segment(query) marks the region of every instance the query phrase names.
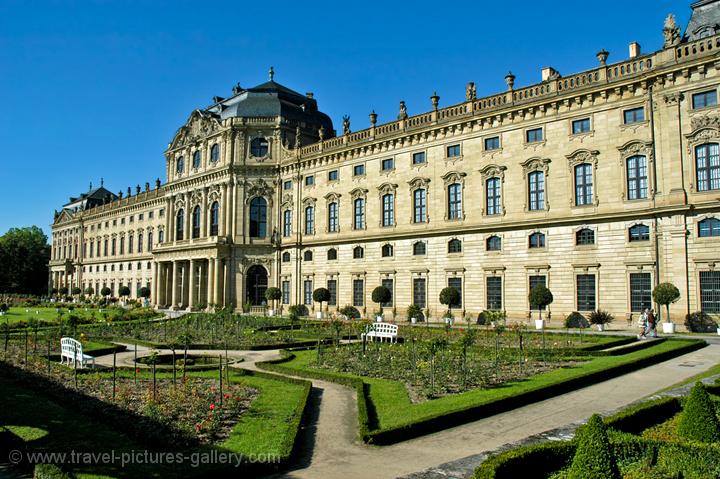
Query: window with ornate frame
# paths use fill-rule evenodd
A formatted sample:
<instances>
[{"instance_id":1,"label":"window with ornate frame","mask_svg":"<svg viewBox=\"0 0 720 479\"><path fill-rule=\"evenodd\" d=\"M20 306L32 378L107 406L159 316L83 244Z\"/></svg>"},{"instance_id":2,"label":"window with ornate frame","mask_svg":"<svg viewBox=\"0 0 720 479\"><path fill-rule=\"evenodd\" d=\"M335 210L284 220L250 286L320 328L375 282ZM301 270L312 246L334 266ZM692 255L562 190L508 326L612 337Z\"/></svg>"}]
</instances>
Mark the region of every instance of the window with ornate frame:
<instances>
[{"instance_id":1,"label":"window with ornate frame","mask_svg":"<svg viewBox=\"0 0 720 479\"><path fill-rule=\"evenodd\" d=\"M505 211L502 193L504 178L504 174L507 167L494 164L490 164L479 170L485 189L483 214L489 216L504 215Z\"/></svg>"},{"instance_id":2,"label":"window with ornate frame","mask_svg":"<svg viewBox=\"0 0 720 479\"><path fill-rule=\"evenodd\" d=\"M579 149L566 156L568 162L568 166L573 179L574 190L571 196L571 206L589 206L598 204L598 198L593 184L597 168L597 158L599 151L595 150Z\"/></svg>"},{"instance_id":3,"label":"window with ornate frame","mask_svg":"<svg viewBox=\"0 0 720 479\"><path fill-rule=\"evenodd\" d=\"M367 189L357 188L350 193L352 199L353 211L353 229L358 230L366 229L366 207Z\"/></svg>"},{"instance_id":4,"label":"window with ornate frame","mask_svg":"<svg viewBox=\"0 0 720 479\"><path fill-rule=\"evenodd\" d=\"M623 200L629 201L642 200L653 197L654 193L652 185L652 171L651 164L653 161L652 142L646 142L639 140L631 140L618 148L620 155L620 161L619 166L624 178L624 186L622 196Z\"/></svg>"},{"instance_id":5,"label":"window with ornate frame","mask_svg":"<svg viewBox=\"0 0 720 479\"><path fill-rule=\"evenodd\" d=\"M521 163L524 173L527 190L526 199L525 211L543 211L549 209L549 202L547 198L546 184L551 160L538 158L536 157Z\"/></svg>"},{"instance_id":6,"label":"window with ornate frame","mask_svg":"<svg viewBox=\"0 0 720 479\"><path fill-rule=\"evenodd\" d=\"M261 158L267 156L269 151L269 143L267 139L263 137L258 137L251 140L250 145L250 153L252 157Z\"/></svg>"},{"instance_id":7,"label":"window with ornate frame","mask_svg":"<svg viewBox=\"0 0 720 479\"><path fill-rule=\"evenodd\" d=\"M411 218L411 223L415 224L426 223L429 221L428 208L428 187L430 180L426 178L420 178L418 177L408 182L410 189L412 209Z\"/></svg>"}]
</instances>

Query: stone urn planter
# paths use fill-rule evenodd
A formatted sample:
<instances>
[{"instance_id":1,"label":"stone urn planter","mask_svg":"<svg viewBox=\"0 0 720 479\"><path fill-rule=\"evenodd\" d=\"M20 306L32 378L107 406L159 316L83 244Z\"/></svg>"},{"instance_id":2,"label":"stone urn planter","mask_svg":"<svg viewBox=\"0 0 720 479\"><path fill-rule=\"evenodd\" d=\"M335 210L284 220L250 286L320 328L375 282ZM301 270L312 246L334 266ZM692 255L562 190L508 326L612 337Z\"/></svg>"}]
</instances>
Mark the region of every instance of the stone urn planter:
<instances>
[{"instance_id":1,"label":"stone urn planter","mask_svg":"<svg viewBox=\"0 0 720 479\"><path fill-rule=\"evenodd\" d=\"M415 324L417 323L417 319L416 317L412 317L411 320L411 324Z\"/></svg>"},{"instance_id":2,"label":"stone urn planter","mask_svg":"<svg viewBox=\"0 0 720 479\"><path fill-rule=\"evenodd\" d=\"M321 311L317 311L316 314L316 319L323 319L323 312Z\"/></svg>"},{"instance_id":3,"label":"stone urn planter","mask_svg":"<svg viewBox=\"0 0 720 479\"><path fill-rule=\"evenodd\" d=\"M383 316L381 315L377 315L376 318L376 322L383 322Z\"/></svg>"},{"instance_id":4,"label":"stone urn planter","mask_svg":"<svg viewBox=\"0 0 720 479\"><path fill-rule=\"evenodd\" d=\"M603 332L605 329L605 324L596 324L597 328L598 331Z\"/></svg>"},{"instance_id":5,"label":"stone urn planter","mask_svg":"<svg viewBox=\"0 0 720 479\"><path fill-rule=\"evenodd\" d=\"M674 334L675 332L675 323L671 322L664 322L663 321L662 326L663 333L668 334Z\"/></svg>"},{"instance_id":6,"label":"stone urn planter","mask_svg":"<svg viewBox=\"0 0 720 479\"><path fill-rule=\"evenodd\" d=\"M267 316L275 316L275 310L273 309L268 309L267 312Z\"/></svg>"},{"instance_id":7,"label":"stone urn planter","mask_svg":"<svg viewBox=\"0 0 720 479\"><path fill-rule=\"evenodd\" d=\"M720 327L718 327L717 330L717 334L720 335Z\"/></svg>"},{"instance_id":8,"label":"stone urn planter","mask_svg":"<svg viewBox=\"0 0 720 479\"><path fill-rule=\"evenodd\" d=\"M540 330L544 329L545 325L545 320L541 319L536 319L534 320L535 324L535 328L536 330Z\"/></svg>"}]
</instances>

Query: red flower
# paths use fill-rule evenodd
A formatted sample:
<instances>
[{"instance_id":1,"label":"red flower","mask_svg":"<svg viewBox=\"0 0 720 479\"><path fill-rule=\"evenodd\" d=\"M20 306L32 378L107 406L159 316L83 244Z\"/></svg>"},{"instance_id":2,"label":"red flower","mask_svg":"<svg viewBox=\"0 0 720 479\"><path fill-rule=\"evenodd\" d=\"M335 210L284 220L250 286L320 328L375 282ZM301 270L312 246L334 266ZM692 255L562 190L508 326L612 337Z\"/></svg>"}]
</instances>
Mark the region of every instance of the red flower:
<instances>
[{"instance_id":1,"label":"red flower","mask_svg":"<svg viewBox=\"0 0 720 479\"><path fill-rule=\"evenodd\" d=\"M230 398L230 395L229 394L225 394L224 397L226 399Z\"/></svg>"},{"instance_id":2,"label":"red flower","mask_svg":"<svg viewBox=\"0 0 720 479\"><path fill-rule=\"evenodd\" d=\"M215 408L215 404L213 403L211 404L210 405L210 410L214 410Z\"/></svg>"},{"instance_id":3,"label":"red flower","mask_svg":"<svg viewBox=\"0 0 720 479\"><path fill-rule=\"evenodd\" d=\"M138 373L140 373L140 369L138 368L136 368L135 372Z\"/></svg>"}]
</instances>

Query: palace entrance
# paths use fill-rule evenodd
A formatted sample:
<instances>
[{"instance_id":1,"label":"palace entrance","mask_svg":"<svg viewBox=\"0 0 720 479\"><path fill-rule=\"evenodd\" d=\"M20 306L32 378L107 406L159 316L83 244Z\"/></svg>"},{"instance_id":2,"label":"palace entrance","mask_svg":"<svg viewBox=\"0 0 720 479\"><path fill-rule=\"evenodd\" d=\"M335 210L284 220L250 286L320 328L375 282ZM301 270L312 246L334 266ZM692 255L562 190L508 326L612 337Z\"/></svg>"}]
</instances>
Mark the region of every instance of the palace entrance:
<instances>
[{"instance_id":1,"label":"palace entrance","mask_svg":"<svg viewBox=\"0 0 720 479\"><path fill-rule=\"evenodd\" d=\"M268 285L268 274L265 268L259 265L253 265L248 270L246 274L246 302L247 302L253 305L261 305L266 303L265 295Z\"/></svg>"}]
</instances>

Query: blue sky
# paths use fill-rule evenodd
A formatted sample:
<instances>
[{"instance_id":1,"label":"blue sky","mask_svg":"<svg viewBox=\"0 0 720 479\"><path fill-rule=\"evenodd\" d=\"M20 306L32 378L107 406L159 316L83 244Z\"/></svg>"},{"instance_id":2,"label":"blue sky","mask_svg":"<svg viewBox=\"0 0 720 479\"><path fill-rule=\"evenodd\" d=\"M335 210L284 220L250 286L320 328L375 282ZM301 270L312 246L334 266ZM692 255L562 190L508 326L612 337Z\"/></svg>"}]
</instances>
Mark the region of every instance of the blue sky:
<instances>
[{"instance_id":1,"label":"blue sky","mask_svg":"<svg viewBox=\"0 0 720 479\"><path fill-rule=\"evenodd\" d=\"M502 91L508 69L516 75L516 88L540 81L540 68L550 65L566 75L598 65L594 54L603 47L610 52L609 63L628 58L628 42L638 41L647 52L661 48L663 20L668 13L674 13L681 28L688 22L691 2L655 0L584 2L557 0L553 2L391 2L302 2L76 1L54 2L0 0L0 235L12 227L38 225L49 234L53 211L103 177L106 186L115 192L165 176L163 150L193 109L209 105L213 95L227 96L235 83L250 87L266 81L269 66L276 68L275 80L302 93L313 91L322 111L330 115L338 131L344 114L350 115L353 131L369 126L368 113L374 108L381 124L396 117L399 101L405 99L410 116L430 109L429 96L436 90L442 107L463 100L465 83L475 81L479 97Z\"/></svg>"}]
</instances>

